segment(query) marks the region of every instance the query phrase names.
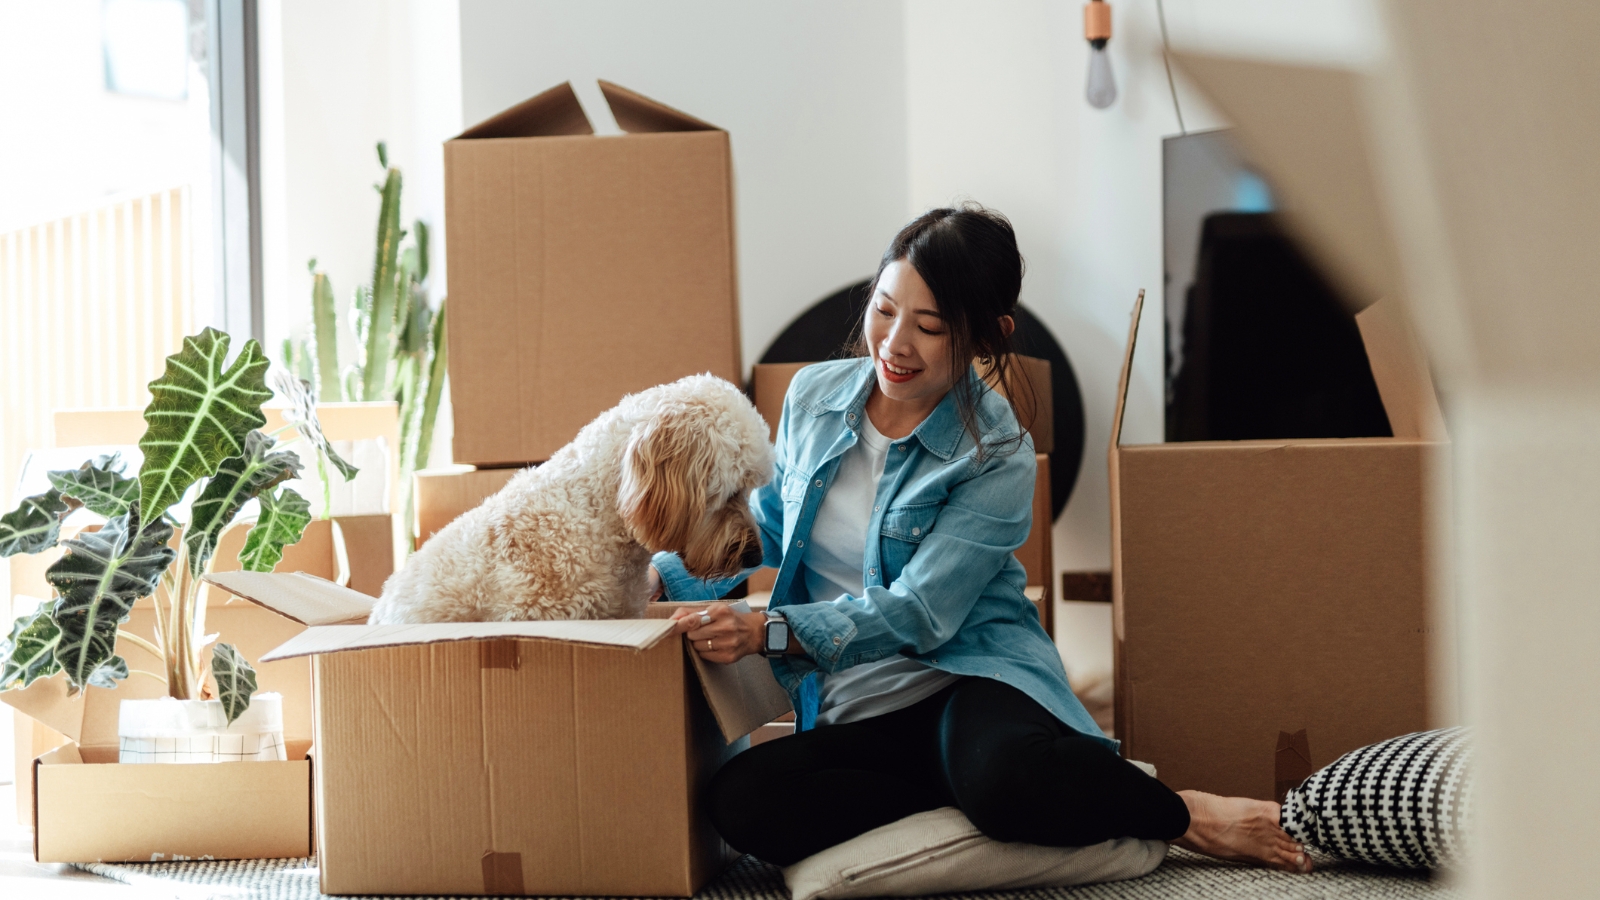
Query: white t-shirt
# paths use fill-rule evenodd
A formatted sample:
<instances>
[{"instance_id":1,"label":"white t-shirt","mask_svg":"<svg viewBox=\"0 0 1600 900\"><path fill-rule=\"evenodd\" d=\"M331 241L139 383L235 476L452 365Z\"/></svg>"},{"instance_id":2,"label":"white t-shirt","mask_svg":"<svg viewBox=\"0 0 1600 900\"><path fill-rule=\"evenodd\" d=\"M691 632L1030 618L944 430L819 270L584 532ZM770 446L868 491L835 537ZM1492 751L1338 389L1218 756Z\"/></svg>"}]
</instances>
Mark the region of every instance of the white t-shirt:
<instances>
[{"instance_id":1,"label":"white t-shirt","mask_svg":"<svg viewBox=\"0 0 1600 900\"><path fill-rule=\"evenodd\" d=\"M836 476L816 514L805 558L805 584L812 602L831 602L845 595L860 597L865 591L863 575L868 528L891 441L876 430L866 416L857 444L844 453ZM861 720L908 707L938 692L959 678L899 654L823 676L817 726Z\"/></svg>"}]
</instances>

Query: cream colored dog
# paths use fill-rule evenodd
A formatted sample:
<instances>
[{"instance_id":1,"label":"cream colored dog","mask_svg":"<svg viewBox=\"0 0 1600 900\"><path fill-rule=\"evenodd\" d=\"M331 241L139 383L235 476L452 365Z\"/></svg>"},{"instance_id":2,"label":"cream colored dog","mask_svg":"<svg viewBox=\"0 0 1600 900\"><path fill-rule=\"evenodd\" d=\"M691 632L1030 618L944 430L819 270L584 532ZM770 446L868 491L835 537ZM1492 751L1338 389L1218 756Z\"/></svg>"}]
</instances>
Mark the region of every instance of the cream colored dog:
<instances>
[{"instance_id":1,"label":"cream colored dog","mask_svg":"<svg viewBox=\"0 0 1600 900\"><path fill-rule=\"evenodd\" d=\"M766 425L745 396L729 382L701 374L631 395L580 431L576 438L544 464L517 474L502 490L437 533L388 580L370 618L370 623L638 618L648 603L648 562L655 551L678 551L690 573L703 578L728 577L762 560L760 538L747 506L748 492L770 480L774 463Z\"/></svg>"}]
</instances>

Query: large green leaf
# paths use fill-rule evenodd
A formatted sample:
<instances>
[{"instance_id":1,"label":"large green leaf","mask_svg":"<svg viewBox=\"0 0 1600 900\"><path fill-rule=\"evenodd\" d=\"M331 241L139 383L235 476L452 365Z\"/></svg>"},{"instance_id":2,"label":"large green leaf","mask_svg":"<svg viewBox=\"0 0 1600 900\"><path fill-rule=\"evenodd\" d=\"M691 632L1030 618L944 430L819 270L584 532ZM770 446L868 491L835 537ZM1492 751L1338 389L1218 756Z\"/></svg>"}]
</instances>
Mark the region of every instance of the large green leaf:
<instances>
[{"instance_id":1,"label":"large green leaf","mask_svg":"<svg viewBox=\"0 0 1600 900\"><path fill-rule=\"evenodd\" d=\"M113 656L108 660L97 667L86 679L89 686L111 689L116 688L116 682L125 679L129 676L129 668L125 660L119 656Z\"/></svg>"},{"instance_id":2,"label":"large green leaf","mask_svg":"<svg viewBox=\"0 0 1600 900\"><path fill-rule=\"evenodd\" d=\"M135 601L153 592L161 576L176 555L167 545L173 534L172 525L160 518L141 529L136 510L108 521L98 532L86 533L64 543L66 554L46 571L46 577L59 594L51 613L62 633L55 655L74 689L80 689L101 674L101 668L114 663L117 626L126 620Z\"/></svg>"},{"instance_id":3,"label":"large green leaf","mask_svg":"<svg viewBox=\"0 0 1600 900\"><path fill-rule=\"evenodd\" d=\"M227 720L230 725L249 707L252 695L257 687L256 673L245 658L230 644L219 643L213 648L212 673Z\"/></svg>"},{"instance_id":4,"label":"large green leaf","mask_svg":"<svg viewBox=\"0 0 1600 900\"><path fill-rule=\"evenodd\" d=\"M93 512L109 518L124 514L139 497L139 483L137 479L124 477L122 473L126 467L117 454L109 454L86 462L76 470L49 471L48 476L53 486L64 496L77 501Z\"/></svg>"},{"instance_id":5,"label":"large green leaf","mask_svg":"<svg viewBox=\"0 0 1600 900\"><path fill-rule=\"evenodd\" d=\"M239 557L242 568L247 571L270 572L281 559L284 547L298 542L311 518L309 502L287 487L259 495L260 514L256 523L247 534L245 544Z\"/></svg>"},{"instance_id":6,"label":"large green leaf","mask_svg":"<svg viewBox=\"0 0 1600 900\"><path fill-rule=\"evenodd\" d=\"M316 411L316 403L309 384L278 368L271 375L272 386L289 405L284 411L284 418L337 469L346 482L350 480L358 473L359 469L343 459L337 454L323 432Z\"/></svg>"},{"instance_id":7,"label":"large green leaf","mask_svg":"<svg viewBox=\"0 0 1600 900\"><path fill-rule=\"evenodd\" d=\"M24 498L17 509L0 517L0 559L20 553L33 554L54 546L58 540L62 521L75 506L62 497L59 490L53 488L42 494Z\"/></svg>"},{"instance_id":8,"label":"large green leaf","mask_svg":"<svg viewBox=\"0 0 1600 900\"><path fill-rule=\"evenodd\" d=\"M167 357L164 375L148 385L153 398L143 414L148 426L139 444L145 458L140 472L141 496L139 509L144 520L156 520L198 480L214 474L224 459L243 454L246 434L266 423L260 406L272 396L264 381L270 363L257 342L249 339L231 366L225 366L230 340L228 334L209 328L186 339L181 352Z\"/></svg>"},{"instance_id":9,"label":"large green leaf","mask_svg":"<svg viewBox=\"0 0 1600 900\"><path fill-rule=\"evenodd\" d=\"M47 609L41 609L32 616L17 619L8 639L0 643L0 691L26 687L39 678L55 674L61 669L55 658L55 650L60 637L60 629L51 618Z\"/></svg>"},{"instance_id":10,"label":"large green leaf","mask_svg":"<svg viewBox=\"0 0 1600 900\"><path fill-rule=\"evenodd\" d=\"M301 463L294 453L286 451L272 452L276 441L259 431L252 431L246 437L244 454L225 460L193 503L190 522L184 539L188 549L188 564L191 574L197 578L204 572L222 532L246 503L282 482L299 474Z\"/></svg>"}]
</instances>

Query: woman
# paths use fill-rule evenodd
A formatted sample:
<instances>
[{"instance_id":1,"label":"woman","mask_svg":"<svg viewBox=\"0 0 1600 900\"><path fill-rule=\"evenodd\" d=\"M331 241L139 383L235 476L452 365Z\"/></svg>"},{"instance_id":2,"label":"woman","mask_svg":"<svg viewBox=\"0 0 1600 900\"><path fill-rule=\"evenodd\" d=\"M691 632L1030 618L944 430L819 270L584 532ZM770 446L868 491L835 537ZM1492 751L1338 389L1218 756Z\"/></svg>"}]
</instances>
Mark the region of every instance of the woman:
<instances>
[{"instance_id":1,"label":"woman","mask_svg":"<svg viewBox=\"0 0 1600 900\"><path fill-rule=\"evenodd\" d=\"M807 366L791 383L778 432L776 477L750 500L769 566L779 568L770 612L737 613L723 605L678 614L678 627L704 659L722 664L762 652L796 703L800 732L753 748L729 761L708 788L711 819L732 847L783 866L913 813L953 805L994 840L1080 847L1119 837L1168 840L1202 853L1309 872L1305 851L1278 828L1278 804L1170 789L1121 758L1071 692L1057 651L1023 592L1025 573L1013 554L1029 533L1035 468L1033 448L1007 401L973 374L975 359L1003 369L1024 269L1012 228L1001 214L973 206L927 212L901 230L882 258L861 326L860 358ZM660 554L653 575L671 600L713 600L734 583L708 584L689 577L675 556Z\"/></svg>"}]
</instances>

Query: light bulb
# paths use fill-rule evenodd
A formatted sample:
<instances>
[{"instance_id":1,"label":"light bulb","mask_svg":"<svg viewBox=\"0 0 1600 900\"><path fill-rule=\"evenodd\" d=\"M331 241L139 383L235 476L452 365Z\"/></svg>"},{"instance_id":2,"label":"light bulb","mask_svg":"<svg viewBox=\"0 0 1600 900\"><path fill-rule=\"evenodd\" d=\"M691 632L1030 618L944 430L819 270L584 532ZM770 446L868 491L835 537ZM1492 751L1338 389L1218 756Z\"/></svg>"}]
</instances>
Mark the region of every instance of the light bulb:
<instances>
[{"instance_id":1,"label":"light bulb","mask_svg":"<svg viewBox=\"0 0 1600 900\"><path fill-rule=\"evenodd\" d=\"M1091 42L1087 77L1086 100L1093 108L1106 109L1117 99L1117 90L1113 73L1108 54L1103 41Z\"/></svg>"}]
</instances>

